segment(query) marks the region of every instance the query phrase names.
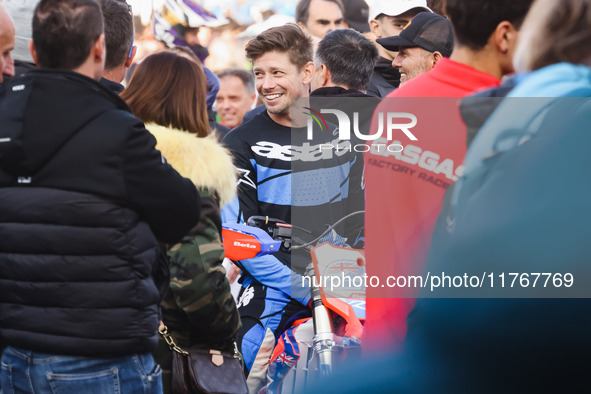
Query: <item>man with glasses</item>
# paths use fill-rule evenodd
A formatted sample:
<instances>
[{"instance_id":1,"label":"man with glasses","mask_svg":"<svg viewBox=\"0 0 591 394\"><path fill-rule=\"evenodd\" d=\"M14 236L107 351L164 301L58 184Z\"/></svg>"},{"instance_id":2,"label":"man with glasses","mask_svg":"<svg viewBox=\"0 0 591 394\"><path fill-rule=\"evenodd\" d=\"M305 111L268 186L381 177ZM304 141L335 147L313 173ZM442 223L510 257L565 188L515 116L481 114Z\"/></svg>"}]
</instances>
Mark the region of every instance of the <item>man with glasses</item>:
<instances>
[{"instance_id":1,"label":"man with glasses","mask_svg":"<svg viewBox=\"0 0 591 394\"><path fill-rule=\"evenodd\" d=\"M134 38L133 16L131 10L131 5L127 4L124 0L101 0L102 11L104 19L104 30L107 52L105 66L105 70L102 75L101 84L117 94L121 93L125 89L121 82L125 76L127 70L131 65L137 49L133 44Z\"/></svg>"}]
</instances>

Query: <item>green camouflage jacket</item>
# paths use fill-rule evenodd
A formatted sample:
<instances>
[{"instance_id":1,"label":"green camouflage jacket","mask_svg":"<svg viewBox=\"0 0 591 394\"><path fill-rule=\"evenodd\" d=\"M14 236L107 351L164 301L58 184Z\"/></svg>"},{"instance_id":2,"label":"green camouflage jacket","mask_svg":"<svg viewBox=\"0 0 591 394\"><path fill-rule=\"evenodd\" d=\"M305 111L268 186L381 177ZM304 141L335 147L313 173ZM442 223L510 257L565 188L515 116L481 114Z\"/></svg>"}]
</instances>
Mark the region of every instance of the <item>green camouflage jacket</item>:
<instances>
[{"instance_id":1,"label":"green camouflage jacket","mask_svg":"<svg viewBox=\"0 0 591 394\"><path fill-rule=\"evenodd\" d=\"M183 348L193 347L222 348L233 343L234 337L240 326L240 319L222 263L224 256L224 251L221 241L221 223L219 209L214 196L202 189L200 193L202 200L202 212L200 222L180 243L171 247L168 252L170 263L170 288L162 304L163 320L179 346Z\"/></svg>"}]
</instances>

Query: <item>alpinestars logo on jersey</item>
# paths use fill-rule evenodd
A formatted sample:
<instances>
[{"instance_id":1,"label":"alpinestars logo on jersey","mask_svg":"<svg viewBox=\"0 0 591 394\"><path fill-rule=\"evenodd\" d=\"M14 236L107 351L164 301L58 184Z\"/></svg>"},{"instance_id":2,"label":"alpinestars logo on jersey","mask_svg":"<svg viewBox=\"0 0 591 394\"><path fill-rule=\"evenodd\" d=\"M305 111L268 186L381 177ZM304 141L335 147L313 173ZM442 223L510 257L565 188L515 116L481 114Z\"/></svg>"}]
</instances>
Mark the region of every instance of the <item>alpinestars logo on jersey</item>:
<instances>
[{"instance_id":1,"label":"alpinestars logo on jersey","mask_svg":"<svg viewBox=\"0 0 591 394\"><path fill-rule=\"evenodd\" d=\"M304 143L300 146L288 145L283 146L273 142L265 141L260 141L251 147L252 151L257 155L267 158L290 162L296 161L311 162L333 158L335 155L339 157L344 155L352 151L352 147L350 141L346 140L339 140L338 138L330 142L323 144L316 144ZM329 145L332 149L322 149Z\"/></svg>"}]
</instances>

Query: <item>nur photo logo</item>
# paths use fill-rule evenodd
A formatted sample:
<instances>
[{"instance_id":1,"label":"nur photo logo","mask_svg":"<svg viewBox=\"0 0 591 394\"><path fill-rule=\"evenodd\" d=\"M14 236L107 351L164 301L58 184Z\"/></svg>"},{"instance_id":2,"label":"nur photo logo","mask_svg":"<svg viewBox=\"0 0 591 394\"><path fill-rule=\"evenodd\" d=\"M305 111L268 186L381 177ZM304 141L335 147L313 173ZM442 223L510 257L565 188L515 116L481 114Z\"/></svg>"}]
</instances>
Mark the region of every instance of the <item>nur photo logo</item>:
<instances>
[{"instance_id":1,"label":"nur photo logo","mask_svg":"<svg viewBox=\"0 0 591 394\"><path fill-rule=\"evenodd\" d=\"M418 121L416 116L410 113L402 112L380 112L376 114L378 122L378 128L376 132L372 134L369 133L365 134L360 131L359 122L359 112L353 112L353 122L351 122L349 115L343 111L335 109L321 109L319 112L308 107L304 107L313 113L304 113L309 116L307 127L307 140L313 140L314 128L313 120L320 126L321 130L328 129L327 123L322 114L331 114L336 116L338 128L339 139L344 140L351 140L351 129L358 139L368 141L373 141L383 137L391 141L395 131L402 131L410 141L416 141L419 139L409 130L417 125ZM384 130L386 134L384 137Z\"/></svg>"},{"instance_id":2,"label":"nur photo logo","mask_svg":"<svg viewBox=\"0 0 591 394\"><path fill-rule=\"evenodd\" d=\"M304 107L311 112L305 114L309 117L307 125L307 140L310 141L314 140L314 123L318 125L321 131L328 130L328 123L323 115L329 114L335 116L330 121L338 126L338 140L341 141L375 141L392 141L395 134L403 134L411 141L416 141L419 139L410 130L417 125L418 121L417 117L413 114L405 112L380 112L373 115L374 124L377 120L377 130L373 133L369 130L360 130L360 117L359 112L352 112L352 122L348 113L337 109L321 109L318 111L308 107ZM367 152L371 150L371 144L356 144L349 148L359 152ZM333 143L320 144L320 150L329 149L343 149L342 145ZM405 148L399 144L387 145L389 151L396 152L400 152ZM336 117L336 122L332 121ZM369 129L369 124L365 127Z\"/></svg>"},{"instance_id":3,"label":"nur photo logo","mask_svg":"<svg viewBox=\"0 0 591 394\"><path fill-rule=\"evenodd\" d=\"M310 113L303 113L311 118L317 123L321 130L321 131L328 130L328 126L326 121L322 115L320 113L313 109L309 107L303 107L306 109L310 111ZM314 126L309 121L308 126L308 133L310 133L310 128ZM310 134L307 135L310 136Z\"/></svg>"}]
</instances>

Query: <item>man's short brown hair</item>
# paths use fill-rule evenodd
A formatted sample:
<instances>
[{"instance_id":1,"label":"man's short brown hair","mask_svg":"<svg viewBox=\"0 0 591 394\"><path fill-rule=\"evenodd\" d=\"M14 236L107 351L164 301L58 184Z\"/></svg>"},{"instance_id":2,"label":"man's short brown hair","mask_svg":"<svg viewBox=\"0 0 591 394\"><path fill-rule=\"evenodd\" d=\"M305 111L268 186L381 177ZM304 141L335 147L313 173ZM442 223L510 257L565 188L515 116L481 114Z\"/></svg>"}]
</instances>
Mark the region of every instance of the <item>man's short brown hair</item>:
<instances>
[{"instance_id":1,"label":"man's short brown hair","mask_svg":"<svg viewBox=\"0 0 591 394\"><path fill-rule=\"evenodd\" d=\"M107 52L105 66L105 70L111 70L124 64L131 53L131 48L133 44L134 34L133 16L127 3L119 0L100 0L104 19L104 30Z\"/></svg>"},{"instance_id":2,"label":"man's short brown hair","mask_svg":"<svg viewBox=\"0 0 591 394\"><path fill-rule=\"evenodd\" d=\"M311 40L296 24L290 23L282 26L270 28L249 41L246 47L246 55L253 63L265 53L273 51L287 53L291 62L301 70L305 65L313 59L313 46Z\"/></svg>"},{"instance_id":3,"label":"man's short brown hair","mask_svg":"<svg viewBox=\"0 0 591 394\"><path fill-rule=\"evenodd\" d=\"M41 0L36 7L34 14L32 28L32 38L36 51L39 64L43 67L57 69L72 70L82 65L90 54L92 47L103 32L103 18L100 6L95 0Z\"/></svg>"}]
</instances>

